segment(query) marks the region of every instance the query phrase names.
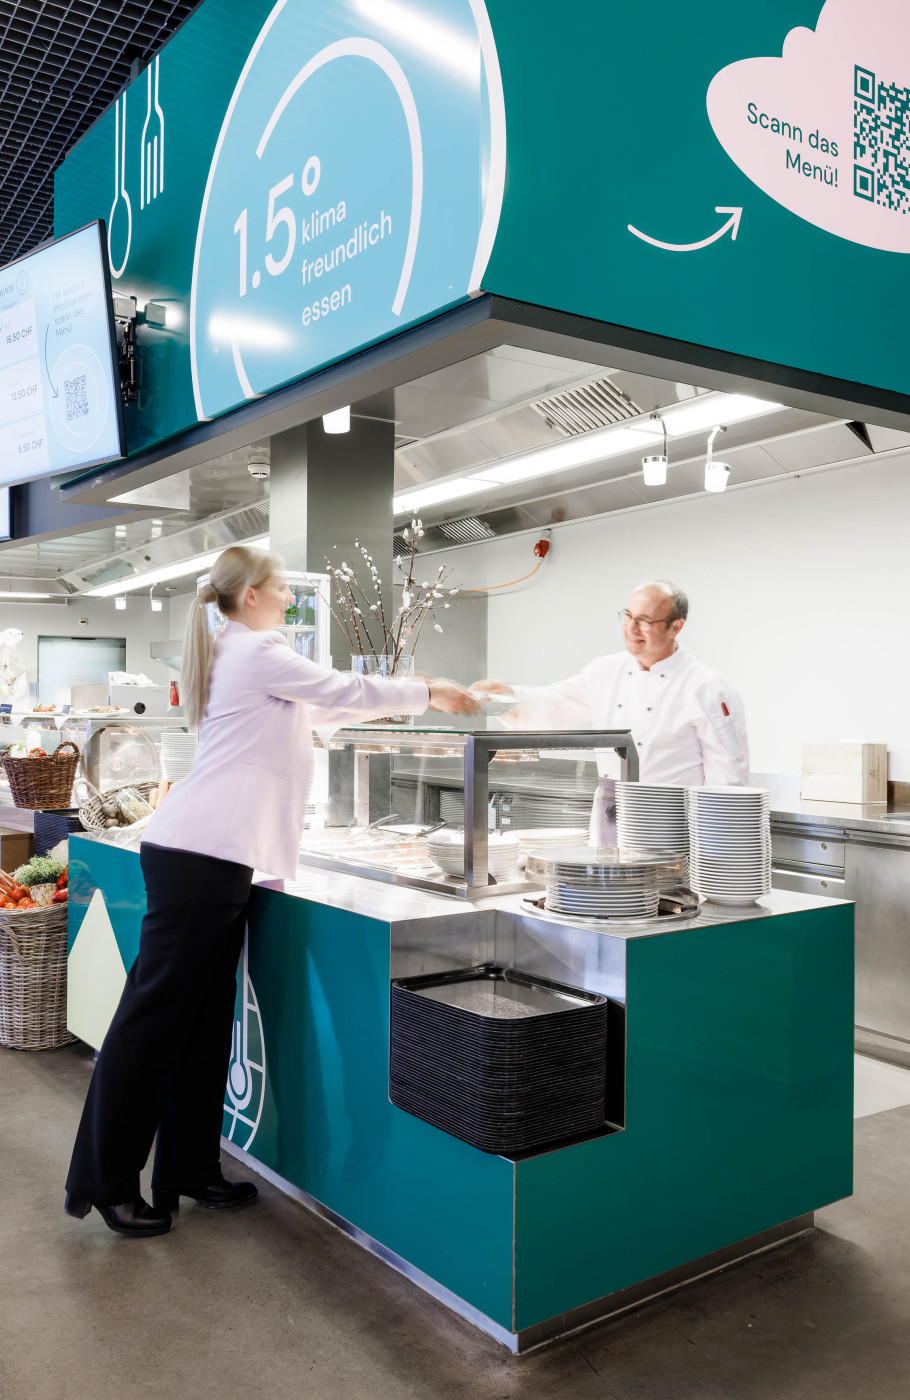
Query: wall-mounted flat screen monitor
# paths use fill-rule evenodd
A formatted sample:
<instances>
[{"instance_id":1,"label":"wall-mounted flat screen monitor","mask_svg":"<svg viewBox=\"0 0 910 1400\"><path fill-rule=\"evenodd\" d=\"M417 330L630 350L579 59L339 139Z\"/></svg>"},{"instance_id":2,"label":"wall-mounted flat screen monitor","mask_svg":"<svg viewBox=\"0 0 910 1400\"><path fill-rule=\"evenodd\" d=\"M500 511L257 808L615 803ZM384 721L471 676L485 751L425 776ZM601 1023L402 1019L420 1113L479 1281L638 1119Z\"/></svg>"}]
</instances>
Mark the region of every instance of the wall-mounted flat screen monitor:
<instances>
[{"instance_id":1,"label":"wall-mounted flat screen monitor","mask_svg":"<svg viewBox=\"0 0 910 1400\"><path fill-rule=\"evenodd\" d=\"M106 463L123 455L123 428L111 293L102 223L94 222L19 259L0 270L0 486Z\"/></svg>"}]
</instances>

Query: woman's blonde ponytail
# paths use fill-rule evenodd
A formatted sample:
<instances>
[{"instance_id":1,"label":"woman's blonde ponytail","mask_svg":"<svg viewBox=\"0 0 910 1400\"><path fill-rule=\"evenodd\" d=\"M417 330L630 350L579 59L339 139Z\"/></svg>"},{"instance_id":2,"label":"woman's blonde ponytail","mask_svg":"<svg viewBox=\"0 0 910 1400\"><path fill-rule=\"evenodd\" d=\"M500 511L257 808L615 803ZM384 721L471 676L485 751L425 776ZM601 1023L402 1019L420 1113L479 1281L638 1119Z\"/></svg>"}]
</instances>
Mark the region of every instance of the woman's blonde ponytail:
<instances>
[{"instance_id":1,"label":"woman's blonde ponytail","mask_svg":"<svg viewBox=\"0 0 910 1400\"><path fill-rule=\"evenodd\" d=\"M283 571L284 565L280 555L240 544L226 549L213 564L208 581L199 591L191 604L185 628L181 665L180 691L186 718L190 728L198 728L203 718L208 698L209 683L215 648L214 630L210 624L207 608L215 603L223 614L228 615L235 611L242 596L248 587L260 587L272 576Z\"/></svg>"}]
</instances>

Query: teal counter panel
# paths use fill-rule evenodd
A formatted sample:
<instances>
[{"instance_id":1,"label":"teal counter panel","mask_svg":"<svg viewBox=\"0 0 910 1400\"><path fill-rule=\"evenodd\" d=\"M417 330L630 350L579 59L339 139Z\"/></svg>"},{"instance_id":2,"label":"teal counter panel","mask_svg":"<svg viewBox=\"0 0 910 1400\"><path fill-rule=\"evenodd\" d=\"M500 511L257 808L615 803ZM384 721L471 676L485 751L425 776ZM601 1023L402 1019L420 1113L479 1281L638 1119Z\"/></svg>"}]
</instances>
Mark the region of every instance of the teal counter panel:
<instances>
[{"instance_id":1,"label":"teal counter panel","mask_svg":"<svg viewBox=\"0 0 910 1400\"><path fill-rule=\"evenodd\" d=\"M832 906L769 919L682 931L628 942L626 1131L518 1163L516 1181L516 1294L514 1330L525 1328L846 1196L852 1191L853 906Z\"/></svg>"},{"instance_id":2,"label":"teal counter panel","mask_svg":"<svg viewBox=\"0 0 910 1400\"><path fill-rule=\"evenodd\" d=\"M95 891L101 890L124 966L128 970L137 956L142 919L145 912L145 892L138 854L78 837L70 837L69 852L68 950L71 951Z\"/></svg>"},{"instance_id":3,"label":"teal counter panel","mask_svg":"<svg viewBox=\"0 0 910 1400\"><path fill-rule=\"evenodd\" d=\"M230 1090L226 1095L225 1130L240 1145L256 1159L508 1329L512 1312L513 1164L485 1155L392 1106L388 1099L389 986L389 925L266 889L256 889L251 903L247 949L238 990L236 1025L242 1029L244 1070L236 1084L241 1091L248 1073L251 1093L240 1093L244 1116L236 1121ZM138 855L94 842L77 840L71 846L70 948L96 890L103 898L126 969L137 955L145 895Z\"/></svg>"},{"instance_id":4,"label":"teal counter panel","mask_svg":"<svg viewBox=\"0 0 910 1400\"><path fill-rule=\"evenodd\" d=\"M249 937L238 990L236 1050L225 1101L225 1134L266 1166L507 1330L516 1333L849 1195L852 1172L853 907L835 903L771 917L690 928L627 941L626 1114L624 1131L517 1163L482 1153L392 1106L388 1099L389 923L269 889L257 889L251 903ZM103 898L125 968L136 955L145 900L137 855L77 838L71 846L70 946L93 897Z\"/></svg>"},{"instance_id":5,"label":"teal counter panel","mask_svg":"<svg viewBox=\"0 0 910 1400\"><path fill-rule=\"evenodd\" d=\"M389 991L389 930L386 924L264 889L256 893L250 910L249 975L255 990L266 1053L266 1099L252 1152L264 1164L507 1328L511 1319L513 1166L509 1162L483 1154L392 1106L388 1098Z\"/></svg>"}]
</instances>

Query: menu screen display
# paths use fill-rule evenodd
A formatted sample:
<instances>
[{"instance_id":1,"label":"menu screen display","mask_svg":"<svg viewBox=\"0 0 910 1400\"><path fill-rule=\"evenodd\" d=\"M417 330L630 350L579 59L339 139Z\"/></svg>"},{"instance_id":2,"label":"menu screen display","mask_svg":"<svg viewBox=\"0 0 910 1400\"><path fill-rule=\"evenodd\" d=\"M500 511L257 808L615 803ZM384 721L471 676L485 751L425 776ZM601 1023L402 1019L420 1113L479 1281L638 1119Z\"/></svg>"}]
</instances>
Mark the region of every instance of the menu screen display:
<instances>
[{"instance_id":1,"label":"menu screen display","mask_svg":"<svg viewBox=\"0 0 910 1400\"><path fill-rule=\"evenodd\" d=\"M119 384L112 332L112 306L100 224L94 223L0 269L0 484L10 484L111 461L123 455Z\"/></svg>"}]
</instances>

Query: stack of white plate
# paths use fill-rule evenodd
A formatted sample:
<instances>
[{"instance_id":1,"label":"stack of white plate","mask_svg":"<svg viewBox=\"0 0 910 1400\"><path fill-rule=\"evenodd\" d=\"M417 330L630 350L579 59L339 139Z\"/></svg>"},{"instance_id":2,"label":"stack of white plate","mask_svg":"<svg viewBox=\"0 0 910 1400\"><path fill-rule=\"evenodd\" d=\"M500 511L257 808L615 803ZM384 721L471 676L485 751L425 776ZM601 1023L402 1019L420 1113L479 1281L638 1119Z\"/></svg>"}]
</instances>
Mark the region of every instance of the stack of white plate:
<instances>
[{"instance_id":1,"label":"stack of white plate","mask_svg":"<svg viewBox=\"0 0 910 1400\"><path fill-rule=\"evenodd\" d=\"M661 863L646 856L610 848L581 846L554 850L546 848L533 851L529 857L529 873L545 876L546 883L545 907L552 912L578 917L628 919L656 916L658 912Z\"/></svg>"},{"instance_id":2,"label":"stack of white plate","mask_svg":"<svg viewBox=\"0 0 910 1400\"><path fill-rule=\"evenodd\" d=\"M688 791L690 850L690 882L693 889L714 903L747 906L771 891L770 793L764 789L740 787L692 787Z\"/></svg>"},{"instance_id":3,"label":"stack of white plate","mask_svg":"<svg viewBox=\"0 0 910 1400\"><path fill-rule=\"evenodd\" d=\"M509 834L519 837L519 864L524 865L530 852L536 850L550 850L563 847L576 847L585 843L588 835L587 827L545 828L509 829Z\"/></svg>"},{"instance_id":4,"label":"stack of white plate","mask_svg":"<svg viewBox=\"0 0 910 1400\"><path fill-rule=\"evenodd\" d=\"M190 772L195 758L197 743L197 734L176 730L163 730L161 740L161 752L164 775L167 781L174 782L186 776Z\"/></svg>"},{"instance_id":5,"label":"stack of white plate","mask_svg":"<svg viewBox=\"0 0 910 1400\"><path fill-rule=\"evenodd\" d=\"M630 850L672 852L685 856L689 846L686 800L687 788L682 785L660 785L618 781L616 787L617 831L619 846Z\"/></svg>"},{"instance_id":6,"label":"stack of white plate","mask_svg":"<svg viewBox=\"0 0 910 1400\"><path fill-rule=\"evenodd\" d=\"M427 838L427 846L430 859L438 868L451 875L464 877L464 846L465 834L463 830L446 827L429 834ZM498 882L515 870L519 853L519 837L513 834L490 832L488 838L488 871Z\"/></svg>"}]
</instances>

